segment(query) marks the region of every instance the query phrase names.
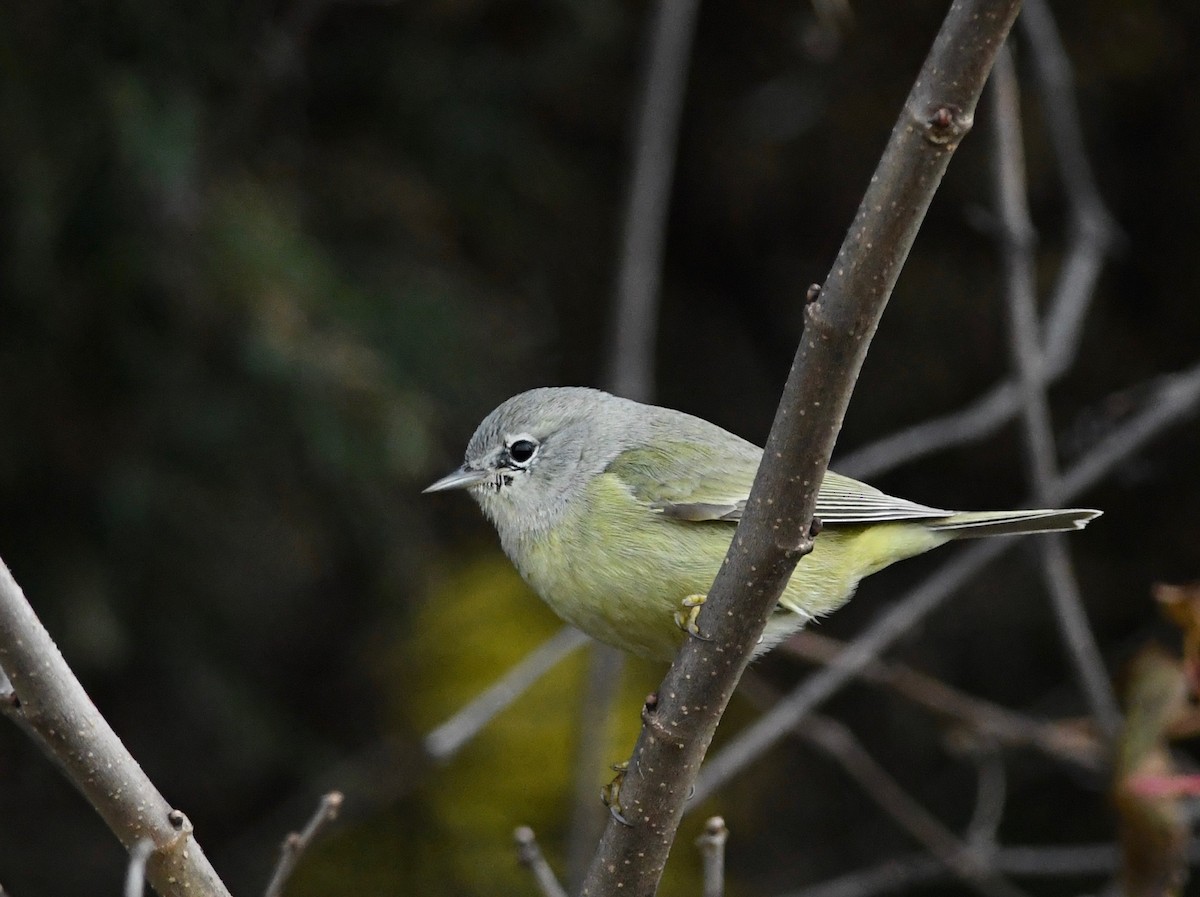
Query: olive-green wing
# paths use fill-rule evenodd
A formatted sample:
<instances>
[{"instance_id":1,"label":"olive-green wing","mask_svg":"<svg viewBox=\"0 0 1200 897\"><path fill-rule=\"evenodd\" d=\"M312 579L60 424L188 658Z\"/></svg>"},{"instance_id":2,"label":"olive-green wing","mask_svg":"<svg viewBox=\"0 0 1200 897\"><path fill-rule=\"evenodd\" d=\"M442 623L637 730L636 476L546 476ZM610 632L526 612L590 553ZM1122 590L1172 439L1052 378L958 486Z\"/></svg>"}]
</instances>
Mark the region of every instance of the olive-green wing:
<instances>
[{"instance_id":1,"label":"olive-green wing","mask_svg":"<svg viewBox=\"0 0 1200 897\"><path fill-rule=\"evenodd\" d=\"M735 521L740 520L762 453L747 442L733 451L717 451L701 442L666 443L650 448L627 450L610 465L609 472L620 478L635 497L666 517L689 521ZM927 506L890 496L873 487L830 471L826 475L817 499L816 516L826 524L858 524L883 521L929 519L949 516L952 512Z\"/></svg>"},{"instance_id":2,"label":"olive-green wing","mask_svg":"<svg viewBox=\"0 0 1200 897\"><path fill-rule=\"evenodd\" d=\"M736 520L740 517L756 472L760 455L747 443L744 451L717 452L702 440L682 442L661 442L653 447L642 447L625 451L610 465L608 472L616 475L637 499L665 516L690 521Z\"/></svg>"}]
</instances>

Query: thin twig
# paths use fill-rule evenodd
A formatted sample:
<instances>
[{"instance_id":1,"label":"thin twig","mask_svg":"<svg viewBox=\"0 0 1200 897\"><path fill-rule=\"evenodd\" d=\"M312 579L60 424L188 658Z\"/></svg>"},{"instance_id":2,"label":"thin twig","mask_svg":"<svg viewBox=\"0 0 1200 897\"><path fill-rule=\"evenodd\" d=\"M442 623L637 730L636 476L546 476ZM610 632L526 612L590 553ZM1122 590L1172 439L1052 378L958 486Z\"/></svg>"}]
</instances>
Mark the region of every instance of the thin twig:
<instances>
[{"instance_id":1,"label":"thin twig","mask_svg":"<svg viewBox=\"0 0 1200 897\"><path fill-rule=\"evenodd\" d=\"M1036 307L1036 278L1034 268L1034 230L1026 199L1024 152L1020 120L1018 83L1011 55L1006 46L998 58L990 84L994 144L993 163L1007 299L1010 346L1020 385L1023 427L1031 483L1037 503L1045 502L1058 476L1055 442L1042 370L1043 363ZM1121 720L1116 698L1085 612L1080 591L1064 539L1058 534L1038 540L1043 576L1052 598L1052 605L1077 678L1101 731L1111 740Z\"/></svg>"},{"instance_id":2,"label":"thin twig","mask_svg":"<svg viewBox=\"0 0 1200 897\"><path fill-rule=\"evenodd\" d=\"M454 756L488 724L566 657L589 641L588 636L566 625L515 664L502 677L426 735L419 747L402 737L384 736L328 769L302 789L257 819L251 829L241 832L217 858L225 864L236 867L275 847L279 831L289 826L296 817L307 812L318 795L336 788L346 794L356 813L364 813L397 800L419 784L429 761L443 762Z\"/></svg>"},{"instance_id":3,"label":"thin twig","mask_svg":"<svg viewBox=\"0 0 1200 897\"><path fill-rule=\"evenodd\" d=\"M1044 353L1051 358L1074 358L1083 332L1082 324L1095 294L1095 284L1105 261L1120 238L1119 228L1102 200L1085 145L1078 104L1075 96L1071 66L1046 0L1027 0L1019 22L1029 47L1042 114L1070 212L1071 239L1055 285L1053 309L1043 328Z\"/></svg>"},{"instance_id":4,"label":"thin twig","mask_svg":"<svg viewBox=\"0 0 1200 897\"><path fill-rule=\"evenodd\" d=\"M835 663L811 676L765 714L733 738L708 760L697 782L693 805L698 805L729 779L743 769L788 733L797 724L877 658L885 648L909 630L989 563L1014 544L1014 540L993 539L979 542L960 552L920 586L894 604L838 656Z\"/></svg>"},{"instance_id":5,"label":"thin twig","mask_svg":"<svg viewBox=\"0 0 1200 897\"><path fill-rule=\"evenodd\" d=\"M124 897L141 897L144 893L144 886L147 862L154 848L153 842L148 839L142 839L137 842L129 852L129 859L124 890Z\"/></svg>"},{"instance_id":6,"label":"thin twig","mask_svg":"<svg viewBox=\"0 0 1200 897\"><path fill-rule=\"evenodd\" d=\"M816 748L840 766L871 800L905 831L928 849L931 854L978 893L995 897L1015 897L1024 893L995 874L988 864L988 855L972 850L970 845L958 837L901 786L871 755L847 726L829 717L814 713L792 731L793 735ZM779 700L775 690L758 678L745 677L742 690L761 706Z\"/></svg>"},{"instance_id":7,"label":"thin twig","mask_svg":"<svg viewBox=\"0 0 1200 897\"><path fill-rule=\"evenodd\" d=\"M518 860L520 864L530 870L541 894L545 897L567 897L567 893L562 887L541 851L532 828L524 825L515 829L514 836L518 851Z\"/></svg>"},{"instance_id":8,"label":"thin twig","mask_svg":"<svg viewBox=\"0 0 1200 897\"><path fill-rule=\"evenodd\" d=\"M655 355L666 230L693 39L699 0L658 0L654 7L651 34L646 59L621 238L614 301L614 321L605 380L611 392L643 402L652 400L655 389ZM614 703L625 657L615 648L597 644L590 651L584 699L581 703L573 801L567 852L567 877L573 888L579 885L602 828L605 816L596 800L595 771L604 765L605 733Z\"/></svg>"},{"instance_id":9,"label":"thin twig","mask_svg":"<svg viewBox=\"0 0 1200 897\"><path fill-rule=\"evenodd\" d=\"M574 759L574 785L567 848L566 879L573 889L578 887L602 830L607 811L597 797L599 784L597 774L613 762L607 752L610 744L608 724L615 704L625 658L617 648L593 642L589 647L589 659L583 693L578 705L577 746Z\"/></svg>"},{"instance_id":10,"label":"thin twig","mask_svg":"<svg viewBox=\"0 0 1200 897\"><path fill-rule=\"evenodd\" d=\"M423 743L429 756L438 760L445 760L454 755L498 714L508 707L547 672L573 652L588 642L588 637L572 627L564 627L524 657L498 680L452 716L427 734Z\"/></svg>"},{"instance_id":11,"label":"thin twig","mask_svg":"<svg viewBox=\"0 0 1200 897\"><path fill-rule=\"evenodd\" d=\"M902 664L873 659L857 675L865 682L891 689L897 694L934 712L954 720L986 739L1013 746L1031 746L1057 758L1097 773L1105 768L1104 752L1098 742L1083 731L1076 721L1054 722L1031 717L958 690L939 679ZM846 644L823 634L806 630L795 634L775 650L814 663L833 665Z\"/></svg>"},{"instance_id":12,"label":"thin twig","mask_svg":"<svg viewBox=\"0 0 1200 897\"><path fill-rule=\"evenodd\" d=\"M817 746L858 782L863 791L911 835L927 847L931 853L966 884L982 894L997 897L1013 897L1025 893L999 876L990 864L990 856L976 851L952 832L901 787L865 749L848 727L828 717L813 714L796 730L806 741Z\"/></svg>"},{"instance_id":13,"label":"thin twig","mask_svg":"<svg viewBox=\"0 0 1200 897\"><path fill-rule=\"evenodd\" d=\"M128 848L147 838L155 845L146 867L147 878L161 897L228 897L228 892L193 837L186 816L168 804L96 708L31 607L5 564L0 560L0 664L10 680L14 698L6 703L10 712L18 714L24 729L84 795L117 837Z\"/></svg>"},{"instance_id":14,"label":"thin twig","mask_svg":"<svg viewBox=\"0 0 1200 897\"><path fill-rule=\"evenodd\" d=\"M1002 847L996 852L995 865L1000 871L1013 876L1043 878L1109 875L1115 871L1120 859L1119 848L1113 844L1079 844L1081 845L1023 846ZM925 854L918 854L887 861L870 869L857 871L819 884L788 892L778 897L873 897L943 880L947 877L947 869L935 859ZM1200 851L1193 846L1188 861L1194 866L1200 863Z\"/></svg>"},{"instance_id":15,"label":"thin twig","mask_svg":"<svg viewBox=\"0 0 1200 897\"><path fill-rule=\"evenodd\" d=\"M961 410L907 427L838 458L834 463L839 472L865 480L916 459L951 447L979 441L996 432L1015 415L1019 407L1019 395L1015 382L1005 381Z\"/></svg>"},{"instance_id":16,"label":"thin twig","mask_svg":"<svg viewBox=\"0 0 1200 897\"><path fill-rule=\"evenodd\" d=\"M996 743L989 739L983 739L972 753L977 769L977 782L976 799L972 817L967 827L965 841L977 854L988 857L990 861L997 848L997 836L1003 816L1007 795L1007 780L1003 757Z\"/></svg>"},{"instance_id":17,"label":"thin twig","mask_svg":"<svg viewBox=\"0 0 1200 897\"><path fill-rule=\"evenodd\" d=\"M303 830L291 833L286 836L281 847L280 857L264 893L264 897L281 897L284 887L296 868L305 851L309 848L322 828L336 818L344 800L342 792L332 791L322 797L316 809Z\"/></svg>"},{"instance_id":18,"label":"thin twig","mask_svg":"<svg viewBox=\"0 0 1200 897\"><path fill-rule=\"evenodd\" d=\"M645 401L654 393L654 344L657 332L658 300L667 217L674 174L679 129L699 0L658 0L634 145L634 159L624 222L617 285L616 321L606 380L616 394Z\"/></svg>"},{"instance_id":19,"label":"thin twig","mask_svg":"<svg viewBox=\"0 0 1200 897\"><path fill-rule=\"evenodd\" d=\"M1195 414L1200 403L1200 363L1190 369L1158 378L1158 386L1149 392L1142 411L1106 435L1095 447L1066 470L1047 497L1049 503L1066 502L1101 480L1114 468L1126 460L1166 429Z\"/></svg>"},{"instance_id":20,"label":"thin twig","mask_svg":"<svg viewBox=\"0 0 1200 897\"><path fill-rule=\"evenodd\" d=\"M944 865L928 855L920 854L887 861L873 868L858 871L812 886L788 892L779 897L873 897L935 882L946 878L948 873ZM1107 874L1114 869L1118 860L1118 851L1114 844L1093 845L1035 846L1000 847L995 856L996 868L1008 875L1034 877L1060 877Z\"/></svg>"},{"instance_id":21,"label":"thin twig","mask_svg":"<svg viewBox=\"0 0 1200 897\"><path fill-rule=\"evenodd\" d=\"M1057 166L1071 213L1071 236L1058 277L1043 334L1042 382L1053 383L1071 367L1077 354L1085 317L1095 292L1094 287L1104 263L1119 236L1117 225L1102 201L1085 148L1072 82L1070 65L1045 0L1026 0L1019 22L1030 45L1039 96ZM960 410L903 429L838 458L834 466L848 475L866 479L943 449L978 441L993 433L1015 417L1022 405L1016 379L1005 381Z\"/></svg>"},{"instance_id":22,"label":"thin twig","mask_svg":"<svg viewBox=\"0 0 1200 897\"><path fill-rule=\"evenodd\" d=\"M898 601L840 654L836 664L810 677L768 713L744 730L707 761L704 771L697 779L693 805L697 805L790 731L792 727L880 656L881 652L908 631L995 558L1018 545L1020 539L992 539L963 550L927 580ZM1054 503L1068 501L1100 480L1159 433L1196 412L1200 402L1200 365L1164 380L1164 384L1151 399L1144 410L1109 435L1059 479L1048 499Z\"/></svg>"},{"instance_id":23,"label":"thin twig","mask_svg":"<svg viewBox=\"0 0 1200 897\"><path fill-rule=\"evenodd\" d=\"M723 897L725 880L725 850L728 837L728 830L723 818L719 816L713 816L706 821L703 833L695 840L701 854L703 881L703 897Z\"/></svg>"}]
</instances>

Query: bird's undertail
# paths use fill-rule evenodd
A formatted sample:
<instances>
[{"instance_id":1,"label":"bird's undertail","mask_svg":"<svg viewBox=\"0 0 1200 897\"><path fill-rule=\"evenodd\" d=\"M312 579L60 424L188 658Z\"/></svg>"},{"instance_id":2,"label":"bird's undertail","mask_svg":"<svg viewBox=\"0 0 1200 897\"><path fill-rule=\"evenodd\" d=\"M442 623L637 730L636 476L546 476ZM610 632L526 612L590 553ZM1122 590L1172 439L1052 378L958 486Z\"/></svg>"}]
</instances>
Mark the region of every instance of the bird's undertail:
<instances>
[{"instance_id":1,"label":"bird's undertail","mask_svg":"<svg viewBox=\"0 0 1200 897\"><path fill-rule=\"evenodd\" d=\"M969 538L1002 535L1016 535L1033 533L1081 530L1102 511L1089 509L1029 509L1008 511L961 512L945 518L924 522L929 529L945 533L954 538Z\"/></svg>"}]
</instances>

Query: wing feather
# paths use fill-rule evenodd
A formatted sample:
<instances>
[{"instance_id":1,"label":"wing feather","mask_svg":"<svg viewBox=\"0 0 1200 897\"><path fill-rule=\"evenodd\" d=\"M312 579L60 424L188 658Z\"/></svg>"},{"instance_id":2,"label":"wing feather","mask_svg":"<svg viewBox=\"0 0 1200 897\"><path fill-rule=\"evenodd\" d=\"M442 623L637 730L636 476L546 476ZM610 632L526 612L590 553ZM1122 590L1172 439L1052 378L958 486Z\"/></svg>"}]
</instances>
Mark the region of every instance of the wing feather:
<instances>
[{"instance_id":1,"label":"wing feather","mask_svg":"<svg viewBox=\"0 0 1200 897\"><path fill-rule=\"evenodd\" d=\"M718 453L701 442L669 443L627 450L610 465L609 472L619 477L635 497L666 517L687 521L736 521L741 518L762 452L749 443L741 443L733 453L727 445ZM824 479L817 500L816 515L825 524L858 524L889 521L932 519L950 516L952 512L893 497L871 486L829 471Z\"/></svg>"}]
</instances>

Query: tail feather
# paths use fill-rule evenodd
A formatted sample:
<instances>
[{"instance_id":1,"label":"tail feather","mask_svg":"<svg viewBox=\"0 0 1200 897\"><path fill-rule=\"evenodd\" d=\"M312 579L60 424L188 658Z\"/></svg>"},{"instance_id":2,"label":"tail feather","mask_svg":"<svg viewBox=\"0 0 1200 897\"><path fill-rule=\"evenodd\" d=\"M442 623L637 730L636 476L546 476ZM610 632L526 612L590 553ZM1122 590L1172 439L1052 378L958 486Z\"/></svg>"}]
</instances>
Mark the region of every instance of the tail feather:
<instances>
[{"instance_id":1,"label":"tail feather","mask_svg":"<svg viewBox=\"0 0 1200 897\"><path fill-rule=\"evenodd\" d=\"M943 532L954 538L970 538L1000 535L1016 535L1033 533L1071 531L1083 529L1089 521L1100 515L1101 511L1089 509L1029 509L1008 511L960 512L945 518L923 521L930 530Z\"/></svg>"}]
</instances>

